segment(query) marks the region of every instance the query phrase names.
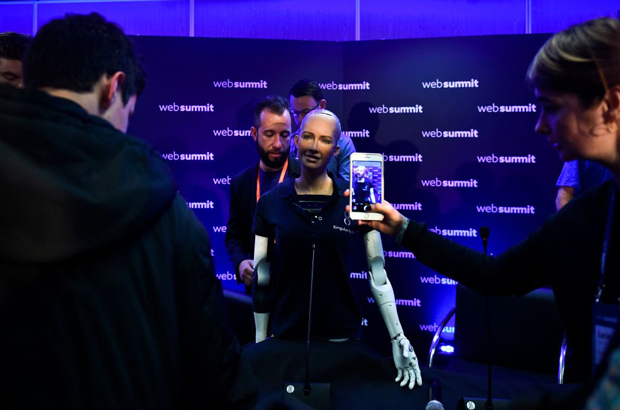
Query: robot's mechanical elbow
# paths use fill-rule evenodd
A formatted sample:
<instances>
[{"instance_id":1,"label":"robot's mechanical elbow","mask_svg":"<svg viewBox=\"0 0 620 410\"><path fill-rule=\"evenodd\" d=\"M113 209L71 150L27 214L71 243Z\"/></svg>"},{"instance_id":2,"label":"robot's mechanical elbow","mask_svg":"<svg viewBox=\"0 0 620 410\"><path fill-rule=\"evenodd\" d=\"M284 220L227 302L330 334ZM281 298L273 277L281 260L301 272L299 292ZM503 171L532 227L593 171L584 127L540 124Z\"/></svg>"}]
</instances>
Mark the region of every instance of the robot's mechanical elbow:
<instances>
[{"instance_id":1,"label":"robot's mechanical elbow","mask_svg":"<svg viewBox=\"0 0 620 410\"><path fill-rule=\"evenodd\" d=\"M259 262L255 267L254 274L254 278L258 286L268 286L270 282L270 273L269 264L265 262Z\"/></svg>"},{"instance_id":2,"label":"robot's mechanical elbow","mask_svg":"<svg viewBox=\"0 0 620 410\"><path fill-rule=\"evenodd\" d=\"M376 229L365 234L364 238L367 260L372 281L375 286L381 286L387 283L387 275L384 269L385 263L380 233Z\"/></svg>"}]
</instances>

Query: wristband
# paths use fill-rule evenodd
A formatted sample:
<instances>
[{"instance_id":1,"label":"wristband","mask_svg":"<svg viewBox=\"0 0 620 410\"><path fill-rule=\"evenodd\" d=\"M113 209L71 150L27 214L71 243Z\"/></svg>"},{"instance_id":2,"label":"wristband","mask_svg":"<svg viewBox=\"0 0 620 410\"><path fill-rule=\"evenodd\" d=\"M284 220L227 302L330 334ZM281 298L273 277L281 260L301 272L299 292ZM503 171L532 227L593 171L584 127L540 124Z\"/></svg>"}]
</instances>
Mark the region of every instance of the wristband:
<instances>
[{"instance_id":1,"label":"wristband","mask_svg":"<svg viewBox=\"0 0 620 410\"><path fill-rule=\"evenodd\" d=\"M394 241L395 244L399 246L401 245L404 234L408 226L410 221L409 218L405 218L405 221L402 226Z\"/></svg>"}]
</instances>

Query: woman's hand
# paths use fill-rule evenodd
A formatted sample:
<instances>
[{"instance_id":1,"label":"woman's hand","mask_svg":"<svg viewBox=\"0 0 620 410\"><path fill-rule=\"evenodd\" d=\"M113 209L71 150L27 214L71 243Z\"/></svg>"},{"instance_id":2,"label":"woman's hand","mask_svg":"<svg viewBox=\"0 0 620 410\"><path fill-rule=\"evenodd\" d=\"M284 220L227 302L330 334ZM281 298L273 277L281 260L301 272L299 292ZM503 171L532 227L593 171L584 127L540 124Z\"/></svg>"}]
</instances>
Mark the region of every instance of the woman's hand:
<instances>
[{"instance_id":1,"label":"woman's hand","mask_svg":"<svg viewBox=\"0 0 620 410\"><path fill-rule=\"evenodd\" d=\"M383 201L384 202L371 205L371 212L376 212L382 214L385 218L381 221L358 221L362 225L366 225L383 233L392 236L396 236L400 231L406 219L403 215L393 208L389 202ZM344 196L349 196L350 192L346 189ZM350 213L350 206L346 205L346 211Z\"/></svg>"}]
</instances>

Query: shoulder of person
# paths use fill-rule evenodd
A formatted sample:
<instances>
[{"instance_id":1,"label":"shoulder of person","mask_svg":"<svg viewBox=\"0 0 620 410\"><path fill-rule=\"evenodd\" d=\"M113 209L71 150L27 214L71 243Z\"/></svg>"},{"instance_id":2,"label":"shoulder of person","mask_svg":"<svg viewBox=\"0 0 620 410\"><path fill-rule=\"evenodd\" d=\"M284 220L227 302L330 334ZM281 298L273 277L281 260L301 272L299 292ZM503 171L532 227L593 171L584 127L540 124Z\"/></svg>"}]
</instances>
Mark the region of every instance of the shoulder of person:
<instances>
[{"instance_id":1,"label":"shoulder of person","mask_svg":"<svg viewBox=\"0 0 620 410\"><path fill-rule=\"evenodd\" d=\"M338 142L338 146L340 146L342 150L344 146L345 147L354 151L355 151L355 147L352 138L347 135L341 135L341 136Z\"/></svg>"},{"instance_id":2,"label":"shoulder of person","mask_svg":"<svg viewBox=\"0 0 620 410\"><path fill-rule=\"evenodd\" d=\"M231 183L239 183L245 180L250 179L256 179L256 178L258 171L258 163L255 163L250 166L246 168L232 177Z\"/></svg>"},{"instance_id":3,"label":"shoulder of person","mask_svg":"<svg viewBox=\"0 0 620 410\"><path fill-rule=\"evenodd\" d=\"M294 185L295 179L293 178L289 178L278 184L268 192L261 196L258 203L263 205L268 204L270 206L280 199L285 199L291 196L295 193Z\"/></svg>"},{"instance_id":4,"label":"shoulder of person","mask_svg":"<svg viewBox=\"0 0 620 410\"><path fill-rule=\"evenodd\" d=\"M607 217L609 206L613 190L616 189L614 180L609 180L599 185L588 189L565 205L562 209L552 216L550 219L556 217L564 225L573 226L577 223L584 223L589 224L591 221L600 219L604 221ZM618 205L620 198L616 198L616 208ZM577 216L579 221L575 220Z\"/></svg>"},{"instance_id":5,"label":"shoulder of person","mask_svg":"<svg viewBox=\"0 0 620 410\"><path fill-rule=\"evenodd\" d=\"M333 180L335 189L337 189L340 196L343 196L345 191L350 188L349 187L349 182L338 175L334 175L332 172L328 172L328 174L332 179Z\"/></svg>"},{"instance_id":6,"label":"shoulder of person","mask_svg":"<svg viewBox=\"0 0 620 410\"><path fill-rule=\"evenodd\" d=\"M289 175L293 175L297 176L301 175L301 167L299 159L293 157L289 155L289 169L287 173Z\"/></svg>"}]
</instances>

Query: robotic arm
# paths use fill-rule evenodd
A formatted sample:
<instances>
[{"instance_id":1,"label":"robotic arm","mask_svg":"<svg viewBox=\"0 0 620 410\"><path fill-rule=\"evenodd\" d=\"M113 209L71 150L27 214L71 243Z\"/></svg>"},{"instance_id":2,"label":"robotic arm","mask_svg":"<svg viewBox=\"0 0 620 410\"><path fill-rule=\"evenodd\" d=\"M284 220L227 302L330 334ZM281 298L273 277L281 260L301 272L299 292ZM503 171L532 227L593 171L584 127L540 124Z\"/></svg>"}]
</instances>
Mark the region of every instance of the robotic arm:
<instances>
[{"instance_id":1,"label":"robotic arm","mask_svg":"<svg viewBox=\"0 0 620 410\"><path fill-rule=\"evenodd\" d=\"M253 300L253 305L255 325L255 342L259 343L266 339L270 312L270 294L269 290L270 278L270 262L267 261L268 245L268 238L256 235L255 238L254 261Z\"/></svg>"},{"instance_id":2,"label":"robotic arm","mask_svg":"<svg viewBox=\"0 0 620 410\"><path fill-rule=\"evenodd\" d=\"M385 264L381 239L379 231L373 230L364 235L364 240L369 271L369 280L372 294L388 329L392 341L393 359L398 372L395 382L400 382L400 386L408 385L409 389L413 388L415 384L422 385L421 373L415 353L409 341L404 335L397 313L394 293L384 268Z\"/></svg>"}]
</instances>

